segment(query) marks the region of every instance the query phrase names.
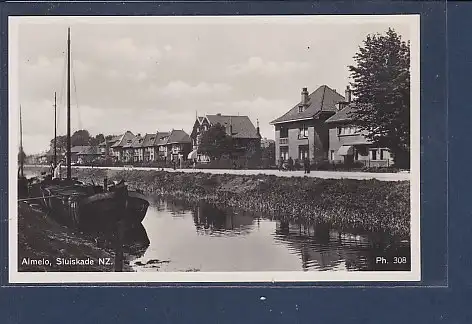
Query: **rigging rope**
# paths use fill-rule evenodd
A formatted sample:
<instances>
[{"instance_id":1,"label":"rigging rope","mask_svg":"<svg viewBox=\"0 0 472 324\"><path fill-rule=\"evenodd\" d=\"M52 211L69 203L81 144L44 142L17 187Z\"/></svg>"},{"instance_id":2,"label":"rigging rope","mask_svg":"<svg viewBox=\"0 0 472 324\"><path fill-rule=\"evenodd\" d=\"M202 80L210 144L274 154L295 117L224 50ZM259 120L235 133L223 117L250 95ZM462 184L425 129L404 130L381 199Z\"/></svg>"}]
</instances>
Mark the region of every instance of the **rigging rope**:
<instances>
[{"instance_id":1,"label":"rigging rope","mask_svg":"<svg viewBox=\"0 0 472 324\"><path fill-rule=\"evenodd\" d=\"M72 75L74 90L76 106L77 110L78 124L78 130L82 129L81 117L80 112L78 101L78 97L77 93L76 82L75 71L73 62L74 62L71 58Z\"/></svg>"},{"instance_id":2,"label":"rigging rope","mask_svg":"<svg viewBox=\"0 0 472 324\"><path fill-rule=\"evenodd\" d=\"M64 60L62 68L62 77L60 90L59 95L57 102L57 125L56 123L57 133L60 134L62 130L58 127L62 124L60 124L61 113L62 109L61 108L64 103L64 97L66 78L67 57L68 56L64 55Z\"/></svg>"}]
</instances>

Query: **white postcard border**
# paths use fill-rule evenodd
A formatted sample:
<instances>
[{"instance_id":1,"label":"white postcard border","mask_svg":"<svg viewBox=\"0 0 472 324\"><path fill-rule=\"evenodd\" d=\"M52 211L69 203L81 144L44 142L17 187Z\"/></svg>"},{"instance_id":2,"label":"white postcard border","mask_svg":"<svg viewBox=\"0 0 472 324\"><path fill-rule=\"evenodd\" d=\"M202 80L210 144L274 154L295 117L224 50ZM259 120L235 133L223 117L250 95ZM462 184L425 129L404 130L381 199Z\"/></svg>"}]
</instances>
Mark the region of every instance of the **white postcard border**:
<instances>
[{"instance_id":1,"label":"white postcard border","mask_svg":"<svg viewBox=\"0 0 472 324\"><path fill-rule=\"evenodd\" d=\"M265 282L269 283L286 282L374 282L382 281L395 282L421 281L420 232L420 15L307 15L305 16L158 16L128 16L104 17L58 16L38 17L28 16L9 17L9 98L9 215L8 219L9 229L9 284L86 283L208 283L218 283ZM290 24L310 23L314 24L339 23L343 24L348 23L358 24L367 22L372 23L378 22L384 24L390 22L410 24L410 35L411 103L411 164L410 181L411 203L411 271L313 272L292 271L282 272L136 272L46 272L42 273L18 272L17 260L18 256L17 178L17 152L19 116L18 47L18 28L21 23L54 24L102 23L111 24L170 24L174 23L211 24L283 23Z\"/></svg>"}]
</instances>

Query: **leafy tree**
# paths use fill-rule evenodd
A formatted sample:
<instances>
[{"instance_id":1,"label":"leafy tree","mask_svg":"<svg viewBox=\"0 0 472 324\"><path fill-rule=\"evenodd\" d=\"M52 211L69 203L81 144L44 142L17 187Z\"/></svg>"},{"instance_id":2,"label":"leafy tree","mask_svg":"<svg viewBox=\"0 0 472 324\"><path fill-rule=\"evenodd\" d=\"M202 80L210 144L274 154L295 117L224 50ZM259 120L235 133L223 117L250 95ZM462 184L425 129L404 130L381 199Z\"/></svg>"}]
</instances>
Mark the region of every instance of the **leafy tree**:
<instances>
[{"instance_id":1,"label":"leafy tree","mask_svg":"<svg viewBox=\"0 0 472 324\"><path fill-rule=\"evenodd\" d=\"M89 145L91 137L90 136L89 132L86 130L77 130L79 131L75 131L71 137L71 147L78 146L82 146ZM57 152L66 152L67 148L67 136L65 135L59 135L61 136L57 136ZM54 147L54 139L55 138L51 139L50 144L51 151L53 151Z\"/></svg>"},{"instance_id":2,"label":"leafy tree","mask_svg":"<svg viewBox=\"0 0 472 324\"><path fill-rule=\"evenodd\" d=\"M351 84L357 108L351 115L354 121L361 129L368 131L366 137L376 145L389 148L393 154L395 163L398 167L409 168L410 132L410 43L404 41L393 29L389 29L385 35L378 34L368 35L359 51L354 57L356 64L349 67L353 81Z\"/></svg>"},{"instance_id":3,"label":"leafy tree","mask_svg":"<svg viewBox=\"0 0 472 324\"><path fill-rule=\"evenodd\" d=\"M67 143L67 136L65 135L59 135L61 136L57 136L56 141L57 152L64 152L66 151ZM55 151L54 150L54 139L55 138L51 139L50 144L51 152Z\"/></svg>"},{"instance_id":4,"label":"leafy tree","mask_svg":"<svg viewBox=\"0 0 472 324\"><path fill-rule=\"evenodd\" d=\"M105 141L105 136L103 134L99 134L94 137L90 137L89 141L89 145L93 146L97 146L101 143Z\"/></svg>"},{"instance_id":5,"label":"leafy tree","mask_svg":"<svg viewBox=\"0 0 472 324\"><path fill-rule=\"evenodd\" d=\"M90 135L88 131L86 130L77 130L79 131L75 131L73 135L71 137L71 146L84 146L89 144L90 140Z\"/></svg>"},{"instance_id":6,"label":"leafy tree","mask_svg":"<svg viewBox=\"0 0 472 324\"><path fill-rule=\"evenodd\" d=\"M201 141L199 147L199 151L205 154L214 159L219 158L225 155L231 154L233 148L231 136L227 136L225 127L219 124L217 124L212 126L206 131L202 134Z\"/></svg>"}]
</instances>

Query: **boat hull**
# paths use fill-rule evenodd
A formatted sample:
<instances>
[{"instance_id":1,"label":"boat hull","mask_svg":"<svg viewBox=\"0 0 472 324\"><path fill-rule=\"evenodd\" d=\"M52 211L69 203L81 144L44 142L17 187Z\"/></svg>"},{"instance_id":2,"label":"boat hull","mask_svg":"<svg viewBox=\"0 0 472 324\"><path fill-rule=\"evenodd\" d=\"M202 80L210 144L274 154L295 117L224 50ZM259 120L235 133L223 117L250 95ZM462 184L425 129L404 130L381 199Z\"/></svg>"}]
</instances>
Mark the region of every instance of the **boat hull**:
<instances>
[{"instance_id":1,"label":"boat hull","mask_svg":"<svg viewBox=\"0 0 472 324\"><path fill-rule=\"evenodd\" d=\"M127 224L140 224L145 217L149 204L144 195L134 191L128 191L126 187L106 192L96 186L91 189L84 190L84 184L76 184L77 187L58 186L54 187L47 186L43 186L41 190L42 198L40 203L62 222L85 231L115 231L118 222L123 221Z\"/></svg>"}]
</instances>

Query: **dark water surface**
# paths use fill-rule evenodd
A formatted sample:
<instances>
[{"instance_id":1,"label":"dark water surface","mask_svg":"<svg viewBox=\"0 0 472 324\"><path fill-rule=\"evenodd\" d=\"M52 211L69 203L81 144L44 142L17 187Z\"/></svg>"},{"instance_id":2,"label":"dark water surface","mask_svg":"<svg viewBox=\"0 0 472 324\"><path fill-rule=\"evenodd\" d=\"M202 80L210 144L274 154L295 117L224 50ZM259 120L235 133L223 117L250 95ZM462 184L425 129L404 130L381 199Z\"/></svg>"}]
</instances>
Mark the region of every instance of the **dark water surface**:
<instances>
[{"instance_id":1,"label":"dark water surface","mask_svg":"<svg viewBox=\"0 0 472 324\"><path fill-rule=\"evenodd\" d=\"M144 254L130 262L136 271L317 271L384 270L410 270L410 246L408 241L393 240L385 235L371 233L367 234L355 234L343 233L326 227L285 222L246 212L239 212L226 209L220 209L203 202L192 204L181 200L153 198L143 223L150 244Z\"/></svg>"}]
</instances>

